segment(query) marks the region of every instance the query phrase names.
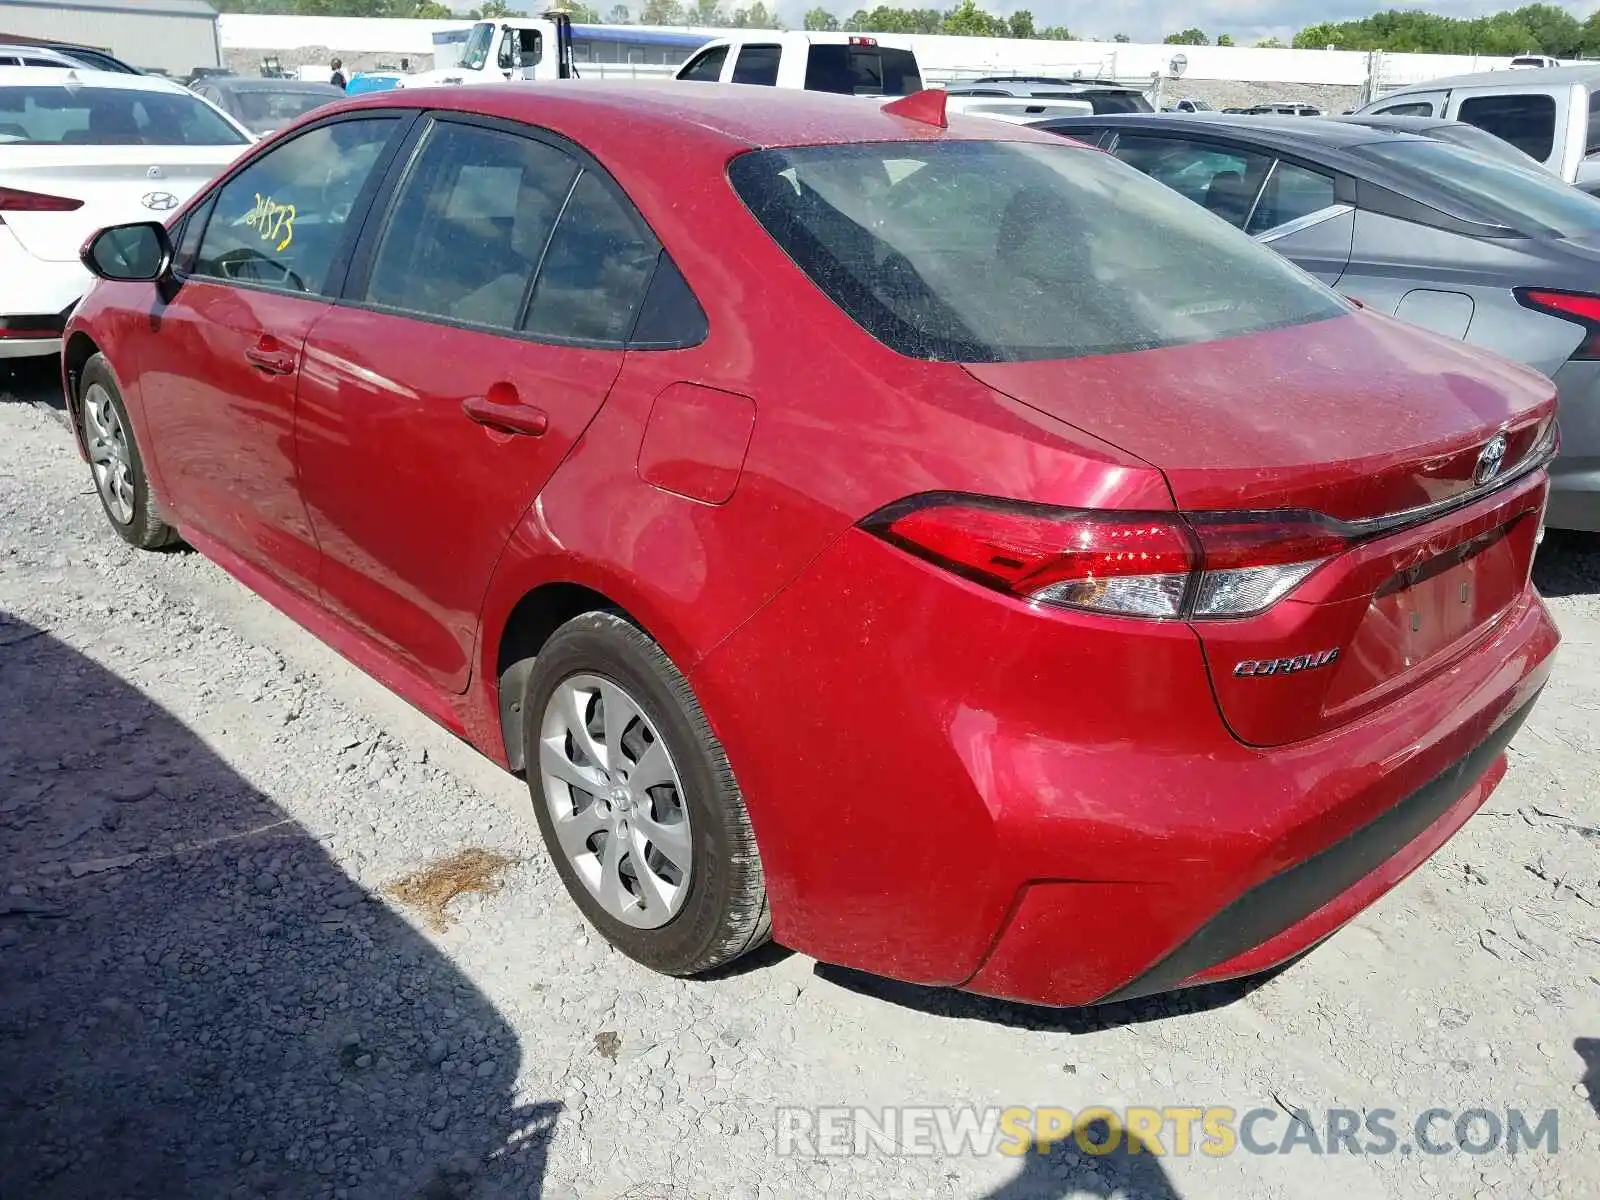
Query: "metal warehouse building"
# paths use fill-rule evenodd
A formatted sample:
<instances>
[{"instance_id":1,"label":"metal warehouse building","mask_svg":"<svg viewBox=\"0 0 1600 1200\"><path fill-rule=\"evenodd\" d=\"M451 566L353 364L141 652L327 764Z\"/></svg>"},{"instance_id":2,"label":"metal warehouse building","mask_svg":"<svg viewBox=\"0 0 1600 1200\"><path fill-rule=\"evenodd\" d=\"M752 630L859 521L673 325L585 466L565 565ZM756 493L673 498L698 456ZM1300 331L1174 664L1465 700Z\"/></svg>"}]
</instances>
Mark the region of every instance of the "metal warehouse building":
<instances>
[{"instance_id":1,"label":"metal warehouse building","mask_svg":"<svg viewBox=\"0 0 1600 1200\"><path fill-rule=\"evenodd\" d=\"M197 66L217 66L222 63L216 11L203 0L0 0L0 43L12 34L21 38L67 42L105 50L138 68L157 68L182 76Z\"/></svg>"}]
</instances>

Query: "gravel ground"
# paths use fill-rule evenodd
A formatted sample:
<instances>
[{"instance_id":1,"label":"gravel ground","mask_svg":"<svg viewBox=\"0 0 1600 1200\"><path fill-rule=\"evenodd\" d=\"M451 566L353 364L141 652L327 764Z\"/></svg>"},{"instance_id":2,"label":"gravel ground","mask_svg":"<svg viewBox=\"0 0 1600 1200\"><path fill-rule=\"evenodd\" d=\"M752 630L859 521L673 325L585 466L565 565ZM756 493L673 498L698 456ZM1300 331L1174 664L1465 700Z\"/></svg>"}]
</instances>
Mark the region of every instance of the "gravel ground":
<instances>
[{"instance_id":1,"label":"gravel ground","mask_svg":"<svg viewBox=\"0 0 1600 1200\"><path fill-rule=\"evenodd\" d=\"M111 535L56 409L48 375L0 377L0 1198L321 1197L761 1198L834 1196L1003 1198L1590 1197L1600 1192L1600 542L1553 539L1537 575L1567 636L1556 678L1513 748L1510 778L1466 829L1410 881L1314 953L1269 981L1089 1011L1051 1012L887 983L772 949L724 978L690 983L653 977L588 935L538 846L523 788L370 681L195 553L137 554ZM1431 1107L1559 1110L1559 1153L1165 1156L779 1156L775 1105L1066 1105L1104 1104L1388 1109L1409 1118ZM384 892L393 881L467 848L512 858L500 889L456 899L443 932Z\"/></svg>"}]
</instances>

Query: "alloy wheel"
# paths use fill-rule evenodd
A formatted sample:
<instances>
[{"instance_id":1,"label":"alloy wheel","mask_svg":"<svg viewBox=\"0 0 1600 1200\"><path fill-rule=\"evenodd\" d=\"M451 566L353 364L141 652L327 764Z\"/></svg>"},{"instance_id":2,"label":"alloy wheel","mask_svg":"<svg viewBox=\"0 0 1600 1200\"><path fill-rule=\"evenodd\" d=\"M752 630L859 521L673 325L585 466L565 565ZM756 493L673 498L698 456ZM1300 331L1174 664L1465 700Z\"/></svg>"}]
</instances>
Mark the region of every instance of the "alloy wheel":
<instances>
[{"instance_id":1,"label":"alloy wheel","mask_svg":"<svg viewBox=\"0 0 1600 1200\"><path fill-rule=\"evenodd\" d=\"M657 728L638 701L614 681L580 673L563 680L553 692L543 714L539 750L541 790L561 848L580 880L610 916L634 928L658 928L676 917L687 897L692 865L690 822L679 773Z\"/></svg>"},{"instance_id":2,"label":"alloy wheel","mask_svg":"<svg viewBox=\"0 0 1600 1200\"><path fill-rule=\"evenodd\" d=\"M94 382L84 393L84 411L87 427L87 449L97 489L110 516L121 525L131 524L134 518L133 464L126 430L110 393L103 385Z\"/></svg>"}]
</instances>

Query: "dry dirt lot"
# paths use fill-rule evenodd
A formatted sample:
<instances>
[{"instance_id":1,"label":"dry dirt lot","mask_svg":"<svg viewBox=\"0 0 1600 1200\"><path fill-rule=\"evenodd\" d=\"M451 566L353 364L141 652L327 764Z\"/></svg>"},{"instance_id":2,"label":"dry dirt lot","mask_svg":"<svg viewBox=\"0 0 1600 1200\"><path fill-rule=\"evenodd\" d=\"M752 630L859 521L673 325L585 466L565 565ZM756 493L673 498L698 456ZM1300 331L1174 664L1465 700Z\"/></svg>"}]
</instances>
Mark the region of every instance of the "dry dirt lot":
<instances>
[{"instance_id":1,"label":"dry dirt lot","mask_svg":"<svg viewBox=\"0 0 1600 1200\"><path fill-rule=\"evenodd\" d=\"M0 373L0 1197L34 1200L157 1197L635 1197L1094 1198L1214 1200L1600 1196L1600 540L1552 539L1537 572L1566 638L1554 682L1512 748L1510 777L1460 835L1396 892L1304 960L1269 981L1090 1011L1045 1011L894 985L772 950L721 979L678 983L647 974L588 935L543 856L522 789L192 552L137 554L112 536L55 408L49 375ZM1102 1157L1068 1142L1048 1155L778 1154L777 1106L1089 1106L1093 1104L1264 1108L1256 1143L1292 1145L1289 1153L1176 1154ZM1556 1112L1558 1151L1424 1154L1410 1143L1413 1119L1430 1109ZM1306 1110L1314 1134L1331 1108L1393 1111L1400 1136L1392 1154L1313 1153L1286 1110ZM459 884L482 884L449 903L443 930L387 888L466 849L506 858L425 881L437 901ZM1083 936L1115 936L1116 914ZM1432 1128L1448 1144L1454 1116Z\"/></svg>"}]
</instances>

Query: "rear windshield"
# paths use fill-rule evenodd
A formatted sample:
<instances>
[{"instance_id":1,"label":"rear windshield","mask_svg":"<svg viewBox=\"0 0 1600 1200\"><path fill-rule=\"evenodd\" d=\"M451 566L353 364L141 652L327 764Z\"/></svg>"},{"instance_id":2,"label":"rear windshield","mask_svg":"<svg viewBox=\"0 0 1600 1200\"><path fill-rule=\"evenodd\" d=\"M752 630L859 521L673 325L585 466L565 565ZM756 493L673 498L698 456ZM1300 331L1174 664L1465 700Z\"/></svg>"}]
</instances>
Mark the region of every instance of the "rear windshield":
<instances>
[{"instance_id":1,"label":"rear windshield","mask_svg":"<svg viewBox=\"0 0 1600 1200\"><path fill-rule=\"evenodd\" d=\"M805 83L806 90L856 95L900 96L920 91L923 85L915 56L908 50L884 47L842 44L814 44L809 47Z\"/></svg>"},{"instance_id":2,"label":"rear windshield","mask_svg":"<svg viewBox=\"0 0 1600 1200\"><path fill-rule=\"evenodd\" d=\"M307 112L343 97L336 89L328 93L314 91L257 89L236 91L234 95L240 120L255 133L279 129Z\"/></svg>"},{"instance_id":3,"label":"rear windshield","mask_svg":"<svg viewBox=\"0 0 1600 1200\"><path fill-rule=\"evenodd\" d=\"M1057 359L1215 340L1333 317L1349 310L1332 292L1211 213L1108 156L1068 145L976 140L802 147L748 152L729 167L731 183L770 235L820 289L867 332L902 355L928 360L982 362Z\"/></svg>"},{"instance_id":4,"label":"rear windshield","mask_svg":"<svg viewBox=\"0 0 1600 1200\"><path fill-rule=\"evenodd\" d=\"M1089 91L1078 94L1075 98L1090 101L1094 115L1105 115L1135 113L1149 113L1154 111L1148 100L1141 93L1114 91ZM1070 96L1072 93L1051 93L1035 91L1034 96Z\"/></svg>"},{"instance_id":5,"label":"rear windshield","mask_svg":"<svg viewBox=\"0 0 1600 1200\"><path fill-rule=\"evenodd\" d=\"M1431 140L1409 139L1371 144L1360 151L1376 160L1416 173L1453 208L1463 208L1485 220L1528 236L1583 237L1600 233L1600 201L1550 175L1521 169L1463 146Z\"/></svg>"},{"instance_id":6,"label":"rear windshield","mask_svg":"<svg viewBox=\"0 0 1600 1200\"><path fill-rule=\"evenodd\" d=\"M0 87L0 144L213 146L245 144L248 139L211 108L192 95L116 88L25 85Z\"/></svg>"}]
</instances>

